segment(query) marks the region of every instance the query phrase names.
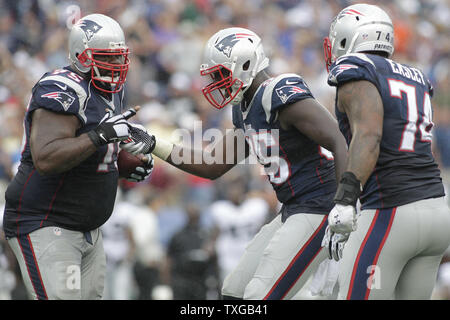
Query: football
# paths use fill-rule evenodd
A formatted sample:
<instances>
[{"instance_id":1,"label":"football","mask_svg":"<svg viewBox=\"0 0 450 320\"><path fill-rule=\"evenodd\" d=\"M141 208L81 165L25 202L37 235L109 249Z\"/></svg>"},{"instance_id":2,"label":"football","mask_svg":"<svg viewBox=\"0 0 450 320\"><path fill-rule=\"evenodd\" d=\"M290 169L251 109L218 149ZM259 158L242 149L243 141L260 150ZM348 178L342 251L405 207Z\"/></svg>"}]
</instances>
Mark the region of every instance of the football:
<instances>
[{"instance_id":1,"label":"football","mask_svg":"<svg viewBox=\"0 0 450 320\"><path fill-rule=\"evenodd\" d=\"M144 155L140 154L136 156L124 150L121 150L118 155L117 164L118 169L119 173L119 177L124 178L128 177L135 169L136 167L144 165L141 159Z\"/></svg>"}]
</instances>

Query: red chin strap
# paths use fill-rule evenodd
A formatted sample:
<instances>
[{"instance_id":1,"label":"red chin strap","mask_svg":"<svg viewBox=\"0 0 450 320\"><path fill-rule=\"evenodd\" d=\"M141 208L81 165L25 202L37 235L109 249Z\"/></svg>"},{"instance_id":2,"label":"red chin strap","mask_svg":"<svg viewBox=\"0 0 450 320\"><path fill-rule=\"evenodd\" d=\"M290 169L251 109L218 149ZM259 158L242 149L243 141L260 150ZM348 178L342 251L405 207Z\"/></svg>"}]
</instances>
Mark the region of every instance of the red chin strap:
<instances>
[{"instance_id":1,"label":"red chin strap","mask_svg":"<svg viewBox=\"0 0 450 320\"><path fill-rule=\"evenodd\" d=\"M211 105L218 109L221 109L231 102L242 88L243 84L239 79L232 79L232 74L231 70L220 64L207 69L201 70L200 72L201 76L210 76L212 80L211 83L202 88L202 92L205 97ZM237 87L236 84L240 85L237 90L233 93L232 89Z\"/></svg>"},{"instance_id":2,"label":"red chin strap","mask_svg":"<svg viewBox=\"0 0 450 320\"><path fill-rule=\"evenodd\" d=\"M332 55L331 51L332 47L331 42L328 37L325 37L323 42L324 54L325 63L327 71L328 73L329 71L329 69L332 63Z\"/></svg>"},{"instance_id":3,"label":"red chin strap","mask_svg":"<svg viewBox=\"0 0 450 320\"><path fill-rule=\"evenodd\" d=\"M91 77L94 87L101 91L109 93L115 93L121 91L126 80L126 76L128 71L130 62L129 57L129 48L111 49L102 49L86 48L78 57L78 59L83 66L91 68ZM111 63L96 59L95 56L113 56L122 62L120 63ZM97 69L103 79L95 72L94 68L98 68ZM110 81L104 79L104 77L108 77L112 77ZM97 82L105 85L100 86ZM111 89L107 90L109 86ZM113 79L118 78L116 81Z\"/></svg>"}]
</instances>

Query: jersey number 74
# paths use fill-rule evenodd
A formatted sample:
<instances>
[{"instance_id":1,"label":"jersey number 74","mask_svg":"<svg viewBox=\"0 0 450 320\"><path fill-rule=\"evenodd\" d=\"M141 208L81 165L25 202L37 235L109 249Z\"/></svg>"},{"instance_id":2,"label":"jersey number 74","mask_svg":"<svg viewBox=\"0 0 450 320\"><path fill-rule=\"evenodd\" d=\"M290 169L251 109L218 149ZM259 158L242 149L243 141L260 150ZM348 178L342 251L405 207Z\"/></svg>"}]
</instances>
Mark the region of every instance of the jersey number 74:
<instances>
[{"instance_id":1,"label":"jersey number 74","mask_svg":"<svg viewBox=\"0 0 450 320\"><path fill-rule=\"evenodd\" d=\"M404 127L399 148L399 151L411 152L415 152L416 134L418 129L420 133L420 142L432 142L432 137L431 128L433 127L432 118L432 112L431 101L429 93L425 91L423 98L423 103L422 108L423 116L420 115L419 108L417 101L416 88L414 85L410 85L402 81L393 79L388 79L388 83L390 91L391 97L403 99L402 93L406 93L407 117L407 122Z\"/></svg>"}]
</instances>

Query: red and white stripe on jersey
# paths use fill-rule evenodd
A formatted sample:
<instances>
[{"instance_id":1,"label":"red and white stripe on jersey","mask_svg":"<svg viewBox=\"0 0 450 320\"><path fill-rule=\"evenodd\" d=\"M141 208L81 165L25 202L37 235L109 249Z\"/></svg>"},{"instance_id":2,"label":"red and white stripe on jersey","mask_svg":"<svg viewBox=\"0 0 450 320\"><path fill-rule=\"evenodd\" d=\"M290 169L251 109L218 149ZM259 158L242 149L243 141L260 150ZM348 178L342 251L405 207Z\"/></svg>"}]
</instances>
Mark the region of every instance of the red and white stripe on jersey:
<instances>
[{"instance_id":1,"label":"red and white stripe on jersey","mask_svg":"<svg viewBox=\"0 0 450 320\"><path fill-rule=\"evenodd\" d=\"M358 66L351 64L342 64L338 66L338 70L342 70L342 71L350 69L357 69L358 67Z\"/></svg>"},{"instance_id":2,"label":"red and white stripe on jersey","mask_svg":"<svg viewBox=\"0 0 450 320\"><path fill-rule=\"evenodd\" d=\"M291 88L291 92L300 93L306 92L307 91L299 87L293 86Z\"/></svg>"},{"instance_id":3,"label":"red and white stripe on jersey","mask_svg":"<svg viewBox=\"0 0 450 320\"><path fill-rule=\"evenodd\" d=\"M339 64L330 72L334 74L335 78L336 77L343 72L350 69L358 69L359 67L355 65L351 64Z\"/></svg>"}]
</instances>

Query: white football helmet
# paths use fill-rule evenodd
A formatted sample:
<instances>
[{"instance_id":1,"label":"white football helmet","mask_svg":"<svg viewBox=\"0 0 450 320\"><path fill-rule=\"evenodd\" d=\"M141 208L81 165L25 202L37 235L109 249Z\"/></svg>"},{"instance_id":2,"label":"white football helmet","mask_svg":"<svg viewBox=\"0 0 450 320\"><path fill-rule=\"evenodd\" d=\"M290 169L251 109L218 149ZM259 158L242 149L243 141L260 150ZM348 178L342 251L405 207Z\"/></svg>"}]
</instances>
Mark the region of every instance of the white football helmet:
<instances>
[{"instance_id":1,"label":"white football helmet","mask_svg":"<svg viewBox=\"0 0 450 320\"><path fill-rule=\"evenodd\" d=\"M347 7L340 12L334 19L331 25L328 37L324 39L324 51L327 70L334 61L339 57L346 54L367 51L381 51L387 53L389 58L394 52L394 30L392 22L390 18L386 12L377 6L365 4L356 4Z\"/></svg>"},{"instance_id":2,"label":"white football helmet","mask_svg":"<svg viewBox=\"0 0 450 320\"><path fill-rule=\"evenodd\" d=\"M235 27L224 29L219 31L210 38L207 43L204 51L203 62L200 68L200 75L211 77L212 81L202 89L202 91L207 100L216 108L220 109L230 103L237 104L242 101L244 93L250 86L253 80L258 73L269 66L269 60L265 55L262 44L261 38L248 29Z\"/></svg>"},{"instance_id":3,"label":"white football helmet","mask_svg":"<svg viewBox=\"0 0 450 320\"><path fill-rule=\"evenodd\" d=\"M84 17L77 21L72 28L70 33L68 46L69 50L69 59L78 71L85 73L91 72L92 83L99 90L112 93L117 92L121 90L125 81L129 66L129 50L125 43L125 38L123 30L115 20L107 16L100 14L92 14ZM107 60L107 56L111 56L116 57L114 64Z\"/></svg>"}]
</instances>

